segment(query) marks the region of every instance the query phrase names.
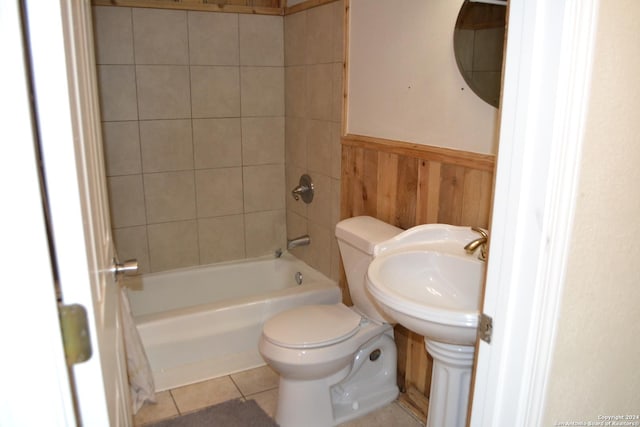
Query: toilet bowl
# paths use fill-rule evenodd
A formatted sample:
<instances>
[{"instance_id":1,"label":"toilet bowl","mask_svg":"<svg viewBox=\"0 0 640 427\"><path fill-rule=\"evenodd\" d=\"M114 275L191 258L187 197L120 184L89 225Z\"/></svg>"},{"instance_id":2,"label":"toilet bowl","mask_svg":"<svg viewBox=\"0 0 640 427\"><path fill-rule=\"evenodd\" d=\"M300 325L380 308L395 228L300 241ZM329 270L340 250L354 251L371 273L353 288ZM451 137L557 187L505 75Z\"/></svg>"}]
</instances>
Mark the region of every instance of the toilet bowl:
<instances>
[{"instance_id":1,"label":"toilet bowl","mask_svg":"<svg viewBox=\"0 0 640 427\"><path fill-rule=\"evenodd\" d=\"M397 355L393 334L393 327L365 289L365 274L376 244L392 237L403 230L370 217L355 217L337 223L336 233L354 307L348 307L343 304L302 306L282 312L265 322L258 348L264 359L280 375L276 422L282 427L322 427L333 426L361 416L389 403L397 397L396 372Z\"/></svg>"}]
</instances>

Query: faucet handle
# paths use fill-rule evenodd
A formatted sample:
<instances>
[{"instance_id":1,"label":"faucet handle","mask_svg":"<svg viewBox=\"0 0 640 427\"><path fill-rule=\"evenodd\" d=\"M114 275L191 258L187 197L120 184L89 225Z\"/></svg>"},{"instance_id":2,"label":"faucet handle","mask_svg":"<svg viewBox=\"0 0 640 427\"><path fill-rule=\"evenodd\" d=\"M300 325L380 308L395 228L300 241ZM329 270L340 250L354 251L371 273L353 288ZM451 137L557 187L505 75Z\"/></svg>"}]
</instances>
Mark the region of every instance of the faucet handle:
<instances>
[{"instance_id":1,"label":"faucet handle","mask_svg":"<svg viewBox=\"0 0 640 427\"><path fill-rule=\"evenodd\" d=\"M471 227L471 230L477 232L483 236L483 237L488 239L488 235L487 231L479 227Z\"/></svg>"},{"instance_id":2,"label":"faucet handle","mask_svg":"<svg viewBox=\"0 0 640 427\"><path fill-rule=\"evenodd\" d=\"M300 178L298 186L291 191L292 195L297 202L301 197L303 201L307 204L311 203L313 199L314 193L314 185L312 182L311 177L307 174L303 174Z\"/></svg>"}]
</instances>

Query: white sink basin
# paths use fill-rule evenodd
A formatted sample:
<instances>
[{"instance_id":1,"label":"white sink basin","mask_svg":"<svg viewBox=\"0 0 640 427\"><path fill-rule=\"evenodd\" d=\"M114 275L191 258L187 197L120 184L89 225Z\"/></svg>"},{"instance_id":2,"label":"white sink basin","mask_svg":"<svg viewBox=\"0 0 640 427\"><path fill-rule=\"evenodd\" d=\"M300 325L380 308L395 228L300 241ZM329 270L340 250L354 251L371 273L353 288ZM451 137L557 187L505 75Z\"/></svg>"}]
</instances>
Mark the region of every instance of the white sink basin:
<instances>
[{"instance_id":1,"label":"white sink basin","mask_svg":"<svg viewBox=\"0 0 640 427\"><path fill-rule=\"evenodd\" d=\"M475 254L467 254L463 249L466 244L481 236L467 227L460 227L441 224L429 224L412 228L377 246L375 250L376 254L368 269L367 280L368 289L386 313L400 324L430 340L449 344L470 345L475 344L479 315L481 287L484 279L485 263L479 260Z\"/></svg>"}]
</instances>

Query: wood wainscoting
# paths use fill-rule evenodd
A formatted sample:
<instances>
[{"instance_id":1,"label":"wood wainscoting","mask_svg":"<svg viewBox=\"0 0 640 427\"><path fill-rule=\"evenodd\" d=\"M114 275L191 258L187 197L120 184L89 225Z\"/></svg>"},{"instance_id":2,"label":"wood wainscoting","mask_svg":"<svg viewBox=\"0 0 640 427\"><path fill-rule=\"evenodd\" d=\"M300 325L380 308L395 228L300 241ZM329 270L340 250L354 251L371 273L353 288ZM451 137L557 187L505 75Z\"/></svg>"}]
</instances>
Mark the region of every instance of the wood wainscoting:
<instances>
[{"instance_id":1,"label":"wood wainscoting","mask_svg":"<svg viewBox=\"0 0 640 427\"><path fill-rule=\"evenodd\" d=\"M427 223L444 223L488 228L491 208L495 162L495 156L361 136L347 135L342 138L341 191L341 218L348 218L360 215L369 215L404 229ZM397 325L395 333L398 350L398 384L402 391L400 401L426 422L426 416L431 379L432 360L425 350L423 337ZM352 304L343 273L340 285L342 289L345 304Z\"/></svg>"}]
</instances>

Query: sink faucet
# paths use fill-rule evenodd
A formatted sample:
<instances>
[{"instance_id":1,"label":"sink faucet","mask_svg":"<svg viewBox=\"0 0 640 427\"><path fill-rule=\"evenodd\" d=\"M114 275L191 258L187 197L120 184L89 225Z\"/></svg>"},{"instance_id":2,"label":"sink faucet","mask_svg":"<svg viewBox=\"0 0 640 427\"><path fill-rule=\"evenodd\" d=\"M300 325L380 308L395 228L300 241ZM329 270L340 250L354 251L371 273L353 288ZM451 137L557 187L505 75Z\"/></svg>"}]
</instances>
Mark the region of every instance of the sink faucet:
<instances>
[{"instance_id":1,"label":"sink faucet","mask_svg":"<svg viewBox=\"0 0 640 427\"><path fill-rule=\"evenodd\" d=\"M469 254L473 254L480 246L480 254L477 258L485 262L487 258L487 251L488 235L486 231L478 227L472 227L471 229L476 232L477 232L482 236L466 244L463 249Z\"/></svg>"}]
</instances>

